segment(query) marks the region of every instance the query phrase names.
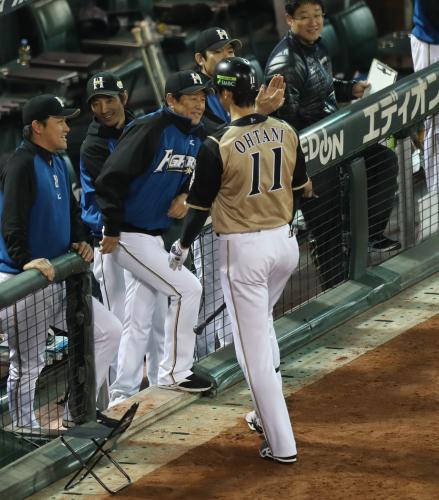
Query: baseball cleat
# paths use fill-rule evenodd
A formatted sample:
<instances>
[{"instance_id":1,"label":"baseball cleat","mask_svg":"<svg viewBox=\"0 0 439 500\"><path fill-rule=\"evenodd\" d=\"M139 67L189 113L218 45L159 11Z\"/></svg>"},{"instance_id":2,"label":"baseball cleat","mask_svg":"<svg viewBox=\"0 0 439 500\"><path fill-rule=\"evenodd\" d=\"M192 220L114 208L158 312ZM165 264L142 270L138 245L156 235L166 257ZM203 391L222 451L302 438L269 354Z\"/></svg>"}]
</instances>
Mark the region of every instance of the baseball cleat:
<instances>
[{"instance_id":1,"label":"baseball cleat","mask_svg":"<svg viewBox=\"0 0 439 500\"><path fill-rule=\"evenodd\" d=\"M270 459L276 462L286 464L291 464L296 462L297 460L297 455L293 455L288 457L277 457L273 456L272 452L267 442L268 441L263 441L260 447L259 453L262 458Z\"/></svg>"},{"instance_id":2,"label":"baseball cleat","mask_svg":"<svg viewBox=\"0 0 439 500\"><path fill-rule=\"evenodd\" d=\"M246 414L245 419L250 430L255 431L260 434L262 434L263 430L261 422L255 411L254 410Z\"/></svg>"},{"instance_id":3,"label":"baseball cleat","mask_svg":"<svg viewBox=\"0 0 439 500\"><path fill-rule=\"evenodd\" d=\"M200 377L193 373L188 377L176 383L167 385L160 385L161 388L166 389L172 389L195 393L209 391L212 387L212 383Z\"/></svg>"}]
</instances>

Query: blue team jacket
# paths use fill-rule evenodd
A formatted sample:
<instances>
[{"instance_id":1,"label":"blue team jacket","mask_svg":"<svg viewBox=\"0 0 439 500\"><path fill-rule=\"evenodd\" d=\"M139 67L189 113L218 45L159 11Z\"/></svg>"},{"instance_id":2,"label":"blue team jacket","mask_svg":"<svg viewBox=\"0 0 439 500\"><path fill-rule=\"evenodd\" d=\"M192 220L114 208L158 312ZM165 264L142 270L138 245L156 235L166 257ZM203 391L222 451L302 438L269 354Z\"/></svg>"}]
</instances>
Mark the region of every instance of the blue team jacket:
<instances>
[{"instance_id":1,"label":"blue team jacket","mask_svg":"<svg viewBox=\"0 0 439 500\"><path fill-rule=\"evenodd\" d=\"M96 200L101 210L106 235L117 236L121 231L158 232L166 230L172 220L166 214L173 199L182 192L187 191L190 178L195 167L197 154L205 135L203 125L192 126L190 119L174 113L169 108L165 107L153 113L134 120L125 130L114 151L109 157L96 181Z\"/></svg>"}]
</instances>

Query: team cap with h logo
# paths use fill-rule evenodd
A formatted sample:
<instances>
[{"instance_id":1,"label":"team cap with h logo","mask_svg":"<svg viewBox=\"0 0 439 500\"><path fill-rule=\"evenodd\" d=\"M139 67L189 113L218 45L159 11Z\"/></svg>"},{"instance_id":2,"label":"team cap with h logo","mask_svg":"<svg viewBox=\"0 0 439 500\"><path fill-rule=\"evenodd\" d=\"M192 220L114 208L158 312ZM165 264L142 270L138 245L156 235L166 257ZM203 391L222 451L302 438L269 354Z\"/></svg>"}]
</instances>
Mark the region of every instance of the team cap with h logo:
<instances>
[{"instance_id":1,"label":"team cap with h logo","mask_svg":"<svg viewBox=\"0 0 439 500\"><path fill-rule=\"evenodd\" d=\"M184 70L170 75L166 80L165 89L166 94L170 93L174 94L178 93L187 95L188 94L192 94L203 90L210 93L214 91L210 88L210 81L203 79L200 74L193 70Z\"/></svg>"},{"instance_id":2,"label":"team cap with h logo","mask_svg":"<svg viewBox=\"0 0 439 500\"><path fill-rule=\"evenodd\" d=\"M97 73L90 78L87 83L87 101L89 102L94 96L99 95L115 96L123 93L125 89L122 81L113 74L109 72L101 72Z\"/></svg>"},{"instance_id":3,"label":"team cap with h logo","mask_svg":"<svg viewBox=\"0 0 439 500\"><path fill-rule=\"evenodd\" d=\"M238 49L242 47L242 42L238 39L231 39L227 31L222 28L218 27L212 27L201 32L198 36L195 43L195 53L200 53L206 50L215 50L223 48L225 45L230 44L233 46L234 50Z\"/></svg>"},{"instance_id":4,"label":"team cap with h logo","mask_svg":"<svg viewBox=\"0 0 439 500\"><path fill-rule=\"evenodd\" d=\"M22 112L23 125L30 125L34 120L41 121L50 117L63 117L67 119L76 117L80 112L80 108L66 108L61 98L51 94L44 94L35 96L28 101L24 106Z\"/></svg>"}]
</instances>

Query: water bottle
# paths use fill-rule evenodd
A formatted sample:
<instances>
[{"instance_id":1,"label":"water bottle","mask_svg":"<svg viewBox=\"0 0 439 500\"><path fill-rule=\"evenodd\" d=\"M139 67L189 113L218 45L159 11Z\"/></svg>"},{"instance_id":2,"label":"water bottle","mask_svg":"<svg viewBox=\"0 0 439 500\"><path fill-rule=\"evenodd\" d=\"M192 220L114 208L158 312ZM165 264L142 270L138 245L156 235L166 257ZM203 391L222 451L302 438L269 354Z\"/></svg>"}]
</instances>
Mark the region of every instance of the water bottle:
<instances>
[{"instance_id":1,"label":"water bottle","mask_svg":"<svg viewBox=\"0 0 439 500\"><path fill-rule=\"evenodd\" d=\"M30 46L27 39L24 38L20 40L20 45L18 49L18 57L17 61L20 65L24 66L28 66L31 58Z\"/></svg>"}]
</instances>

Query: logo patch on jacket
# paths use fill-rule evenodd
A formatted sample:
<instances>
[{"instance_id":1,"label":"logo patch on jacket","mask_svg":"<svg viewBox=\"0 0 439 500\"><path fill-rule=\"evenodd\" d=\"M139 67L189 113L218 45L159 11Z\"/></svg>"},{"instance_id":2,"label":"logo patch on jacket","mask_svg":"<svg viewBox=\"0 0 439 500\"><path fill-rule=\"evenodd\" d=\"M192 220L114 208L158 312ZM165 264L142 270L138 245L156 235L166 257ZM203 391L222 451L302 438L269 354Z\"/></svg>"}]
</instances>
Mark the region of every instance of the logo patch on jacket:
<instances>
[{"instance_id":1,"label":"logo patch on jacket","mask_svg":"<svg viewBox=\"0 0 439 500\"><path fill-rule=\"evenodd\" d=\"M191 174L195 167L196 161L196 157L180 154L173 154L173 149L169 149L165 151L164 156L158 165L155 169L153 173L161 172L165 171L170 172L178 172L182 173Z\"/></svg>"}]
</instances>

